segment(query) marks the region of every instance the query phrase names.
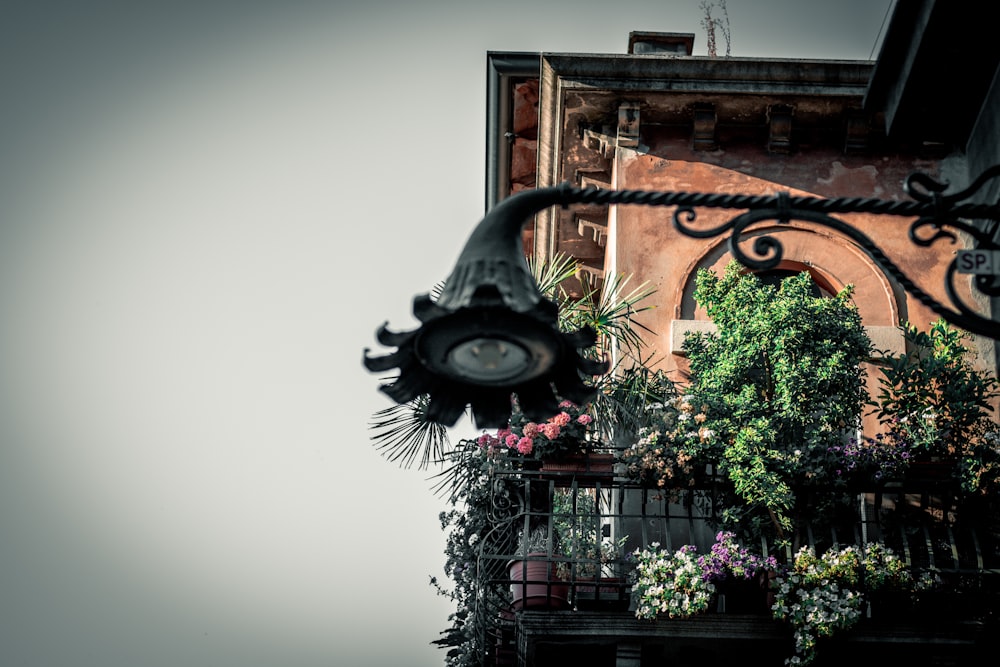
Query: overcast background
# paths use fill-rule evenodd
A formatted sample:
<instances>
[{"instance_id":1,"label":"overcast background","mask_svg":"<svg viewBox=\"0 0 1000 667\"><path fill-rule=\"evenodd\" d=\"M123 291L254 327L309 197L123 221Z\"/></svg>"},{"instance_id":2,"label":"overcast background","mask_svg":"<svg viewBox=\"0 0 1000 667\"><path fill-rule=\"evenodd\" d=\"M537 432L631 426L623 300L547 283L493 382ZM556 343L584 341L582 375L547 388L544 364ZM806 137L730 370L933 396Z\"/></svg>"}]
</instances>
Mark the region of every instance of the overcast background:
<instances>
[{"instance_id":1,"label":"overcast background","mask_svg":"<svg viewBox=\"0 0 1000 667\"><path fill-rule=\"evenodd\" d=\"M445 278L467 235L484 212L485 60L487 50L624 53L633 30L695 33L695 55L706 54L698 0L546 2L542 0L366 2L22 2L0 1L0 665L8 667L260 667L442 665L444 653L429 644L446 625L451 605L427 584L442 571L444 539L427 471L397 469L374 452L365 429L371 413L390 404L360 362L379 323L411 329L410 299ZM890 1L729 0L733 56L870 59ZM464 421L454 435L472 433Z\"/></svg>"}]
</instances>

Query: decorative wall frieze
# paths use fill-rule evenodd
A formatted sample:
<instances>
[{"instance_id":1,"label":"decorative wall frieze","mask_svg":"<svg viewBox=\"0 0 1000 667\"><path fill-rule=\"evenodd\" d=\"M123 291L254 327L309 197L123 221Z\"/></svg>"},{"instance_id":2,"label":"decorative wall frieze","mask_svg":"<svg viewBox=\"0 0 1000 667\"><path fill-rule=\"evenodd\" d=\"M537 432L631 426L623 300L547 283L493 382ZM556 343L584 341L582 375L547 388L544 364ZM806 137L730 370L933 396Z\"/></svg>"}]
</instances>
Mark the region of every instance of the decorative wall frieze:
<instances>
[{"instance_id":1,"label":"decorative wall frieze","mask_svg":"<svg viewBox=\"0 0 1000 667\"><path fill-rule=\"evenodd\" d=\"M848 112L845 119L845 131L844 152L847 154L858 154L867 152L870 144L870 124L868 116L859 110L858 111Z\"/></svg>"},{"instance_id":2,"label":"decorative wall frieze","mask_svg":"<svg viewBox=\"0 0 1000 667\"><path fill-rule=\"evenodd\" d=\"M640 120L640 112L639 103L635 102L624 102L619 106L618 113L617 138L617 147L623 147L636 148L639 144Z\"/></svg>"},{"instance_id":3,"label":"decorative wall frieze","mask_svg":"<svg viewBox=\"0 0 1000 667\"><path fill-rule=\"evenodd\" d=\"M581 188L594 187L608 189L612 189L612 179L610 171L606 170L582 169L576 169L574 176L575 181Z\"/></svg>"},{"instance_id":4,"label":"decorative wall frieze","mask_svg":"<svg viewBox=\"0 0 1000 667\"><path fill-rule=\"evenodd\" d=\"M767 149L770 153L788 154L792 149L792 127L793 107L782 104L769 105L767 114L769 127L769 133Z\"/></svg>"},{"instance_id":5,"label":"decorative wall frieze","mask_svg":"<svg viewBox=\"0 0 1000 667\"><path fill-rule=\"evenodd\" d=\"M577 229L580 236L591 239L595 243L602 248L606 246L608 226L608 211L606 207L603 210L579 212L574 215L577 225Z\"/></svg>"},{"instance_id":6,"label":"decorative wall frieze","mask_svg":"<svg viewBox=\"0 0 1000 667\"><path fill-rule=\"evenodd\" d=\"M621 147L636 148L639 144L640 122L640 106L638 102L622 102L617 108L617 118L614 125L606 124L599 126L583 126L582 135L585 144L589 149L599 152L605 159L613 159L616 148Z\"/></svg>"},{"instance_id":7,"label":"decorative wall frieze","mask_svg":"<svg viewBox=\"0 0 1000 667\"><path fill-rule=\"evenodd\" d=\"M692 110L693 119L692 142L692 149L698 151L713 151L719 148L716 136L717 117L714 104L701 103L694 106Z\"/></svg>"},{"instance_id":8,"label":"decorative wall frieze","mask_svg":"<svg viewBox=\"0 0 1000 667\"><path fill-rule=\"evenodd\" d=\"M577 277L581 284L595 290L600 290L603 286L603 282L605 277L605 273L603 269L592 266L586 264L580 263L577 269Z\"/></svg>"},{"instance_id":9,"label":"decorative wall frieze","mask_svg":"<svg viewBox=\"0 0 1000 667\"><path fill-rule=\"evenodd\" d=\"M609 159L613 158L617 140L617 133L610 126L601 126L600 128L592 127L587 127L583 128L582 133L584 144L588 149L599 153L602 158Z\"/></svg>"}]
</instances>

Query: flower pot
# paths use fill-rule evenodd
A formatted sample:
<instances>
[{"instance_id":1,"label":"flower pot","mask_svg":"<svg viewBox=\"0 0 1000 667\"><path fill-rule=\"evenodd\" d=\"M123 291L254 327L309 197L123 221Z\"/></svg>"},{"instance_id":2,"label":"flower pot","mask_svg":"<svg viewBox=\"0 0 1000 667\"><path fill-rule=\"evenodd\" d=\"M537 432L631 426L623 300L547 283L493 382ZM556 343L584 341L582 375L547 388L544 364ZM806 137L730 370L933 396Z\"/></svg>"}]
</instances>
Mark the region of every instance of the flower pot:
<instances>
[{"instance_id":1,"label":"flower pot","mask_svg":"<svg viewBox=\"0 0 1000 667\"><path fill-rule=\"evenodd\" d=\"M627 610L630 600L625 580L617 577L602 577L595 581L586 579L579 580L573 587L573 599L577 608L583 610Z\"/></svg>"},{"instance_id":2,"label":"flower pot","mask_svg":"<svg viewBox=\"0 0 1000 667\"><path fill-rule=\"evenodd\" d=\"M917 602L912 593L900 591L879 591L866 594L864 605L864 616L874 622L885 624L908 622L917 618Z\"/></svg>"},{"instance_id":3,"label":"flower pot","mask_svg":"<svg viewBox=\"0 0 1000 667\"><path fill-rule=\"evenodd\" d=\"M910 493L927 493L935 495L958 493L960 484L957 475L957 461L949 459L939 459L935 458L928 460L914 460L909 463L904 473L902 481L902 491Z\"/></svg>"},{"instance_id":4,"label":"flower pot","mask_svg":"<svg viewBox=\"0 0 1000 667\"><path fill-rule=\"evenodd\" d=\"M544 474L550 474L554 476L556 486L570 486L574 479L581 485L593 484L597 482L604 484L609 484L613 481L614 473L615 455L610 453L586 453L565 456L553 459L543 460L541 469Z\"/></svg>"},{"instance_id":5,"label":"flower pot","mask_svg":"<svg viewBox=\"0 0 1000 667\"><path fill-rule=\"evenodd\" d=\"M909 463L905 476L907 480L935 483L947 482L952 480L957 464L957 460L941 459L935 458L924 460L914 460Z\"/></svg>"},{"instance_id":6,"label":"flower pot","mask_svg":"<svg viewBox=\"0 0 1000 667\"><path fill-rule=\"evenodd\" d=\"M764 573L752 579L731 579L716 584L716 590L718 597L717 611L721 613L734 614L768 614L770 609L768 602L768 574Z\"/></svg>"},{"instance_id":7,"label":"flower pot","mask_svg":"<svg viewBox=\"0 0 1000 667\"><path fill-rule=\"evenodd\" d=\"M526 559L511 561L508 568L514 609L530 608L535 609L562 609L569 608L569 584L556 578L554 564L546 559L547 555L543 553L529 553Z\"/></svg>"}]
</instances>

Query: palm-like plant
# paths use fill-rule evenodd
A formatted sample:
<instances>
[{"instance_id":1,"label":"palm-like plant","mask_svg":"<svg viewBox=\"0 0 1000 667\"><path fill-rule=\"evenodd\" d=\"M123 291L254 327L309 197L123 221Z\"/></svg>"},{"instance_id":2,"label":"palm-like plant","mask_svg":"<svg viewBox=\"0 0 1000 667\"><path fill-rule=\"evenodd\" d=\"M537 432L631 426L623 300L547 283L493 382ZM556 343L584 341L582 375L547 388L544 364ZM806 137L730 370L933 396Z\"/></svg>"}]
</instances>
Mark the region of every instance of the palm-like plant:
<instances>
[{"instance_id":1,"label":"palm-like plant","mask_svg":"<svg viewBox=\"0 0 1000 667\"><path fill-rule=\"evenodd\" d=\"M418 469L426 469L432 461L442 461L450 447L446 426L425 419L428 400L426 396L420 396L407 404L397 404L378 411L373 415L370 427L376 448L384 454L388 460L399 463L405 468L410 468L419 456Z\"/></svg>"},{"instance_id":2,"label":"palm-like plant","mask_svg":"<svg viewBox=\"0 0 1000 667\"><path fill-rule=\"evenodd\" d=\"M596 358L611 358L612 366L609 372L595 381L598 391L590 406L600 438L609 442L616 437L628 439L638 431L649 404L661 403L674 393L673 383L662 373L651 370L656 360L643 356L645 344L639 330L654 333L633 317L655 306L644 303L656 290L645 282L633 288L629 285L631 277L621 273L612 275L600 285L594 285L588 274L579 272L583 295L561 309L561 325L572 330L586 325L598 333L598 344L588 352Z\"/></svg>"},{"instance_id":3,"label":"palm-like plant","mask_svg":"<svg viewBox=\"0 0 1000 667\"><path fill-rule=\"evenodd\" d=\"M571 329L588 326L598 333L598 345L591 351L596 357L616 356L633 357L644 346L639 329L654 333L634 319L635 314L651 309L653 305L639 305L654 293L655 289L645 282L636 287L630 289L629 284L631 277L621 273L610 275L600 287L594 285L588 274L581 273L580 278L583 289L583 296L561 311L561 325Z\"/></svg>"}]
</instances>

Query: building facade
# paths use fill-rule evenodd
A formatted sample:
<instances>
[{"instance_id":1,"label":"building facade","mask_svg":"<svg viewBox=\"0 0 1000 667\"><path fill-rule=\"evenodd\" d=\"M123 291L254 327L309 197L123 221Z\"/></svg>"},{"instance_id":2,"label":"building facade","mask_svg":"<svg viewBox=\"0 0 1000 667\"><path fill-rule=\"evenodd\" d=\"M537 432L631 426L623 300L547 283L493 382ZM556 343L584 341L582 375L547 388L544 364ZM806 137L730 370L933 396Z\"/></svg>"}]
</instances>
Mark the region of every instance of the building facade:
<instances>
[{"instance_id":1,"label":"building facade","mask_svg":"<svg viewBox=\"0 0 1000 667\"><path fill-rule=\"evenodd\" d=\"M965 8L931 1L898 4L878 60L872 62L693 57L691 34L632 32L626 54L488 54L487 208L516 192L564 183L618 190L680 191L722 195L908 200L925 185L907 178L918 172L959 191L1000 158L996 128L1000 90L996 80L1000 57L972 32ZM995 522L956 518L942 486L861 493L856 522L839 534L808 536L813 546L891 541L916 568L977 582L976 594L959 602L940 599L939 615L881 615L868 609L865 621L847 637L827 647L817 664L904 662L911 665L961 665L1000 650L995 613L1000 569ZM570 581L564 604L550 604L556 583L542 583L541 603L479 610L490 619L485 664L618 666L729 664L747 655L759 664L780 664L789 654L790 635L763 613L722 614L652 623L639 620L628 606L628 582L623 575L602 588L599 581ZM650 206L554 207L539 214L523 233L526 254L540 263L565 254L580 263L581 271L567 286L574 293L620 273L655 287L655 308L636 315L661 370L682 383L689 373L683 347L685 333L714 327L692 296L699 269L721 270L735 258L726 234L698 239L677 230L670 213ZM925 329L940 315L905 287L907 281L941 304L954 298L989 320L996 304L966 276L956 277L950 294L947 277L957 249L972 246L970 238L920 245L908 237L911 219L871 213L845 213L840 217L879 248L901 269L905 279L889 271L850 233L808 221L775 219L754 225L738 246L752 256L754 241L767 236L783 245L779 271L808 273L819 292L833 294L850 285L867 333L879 351L905 352L901 321ZM629 548L657 542L710 546L710 512L683 498L666 498L613 475L517 470L496 473L520 488L526 528L536 514L551 514L555 496L569 492L573 505L592 503L603 531L630 536ZM514 554L497 552L483 555L483 586L527 595L528 570L506 569ZM996 372L996 344L986 335L971 338L978 368ZM724 226L735 214L721 209L696 212L698 226ZM900 536L891 533L881 515L919 516ZM1000 190L990 182L976 195L990 202ZM550 542L542 560L560 560Z\"/></svg>"}]
</instances>

